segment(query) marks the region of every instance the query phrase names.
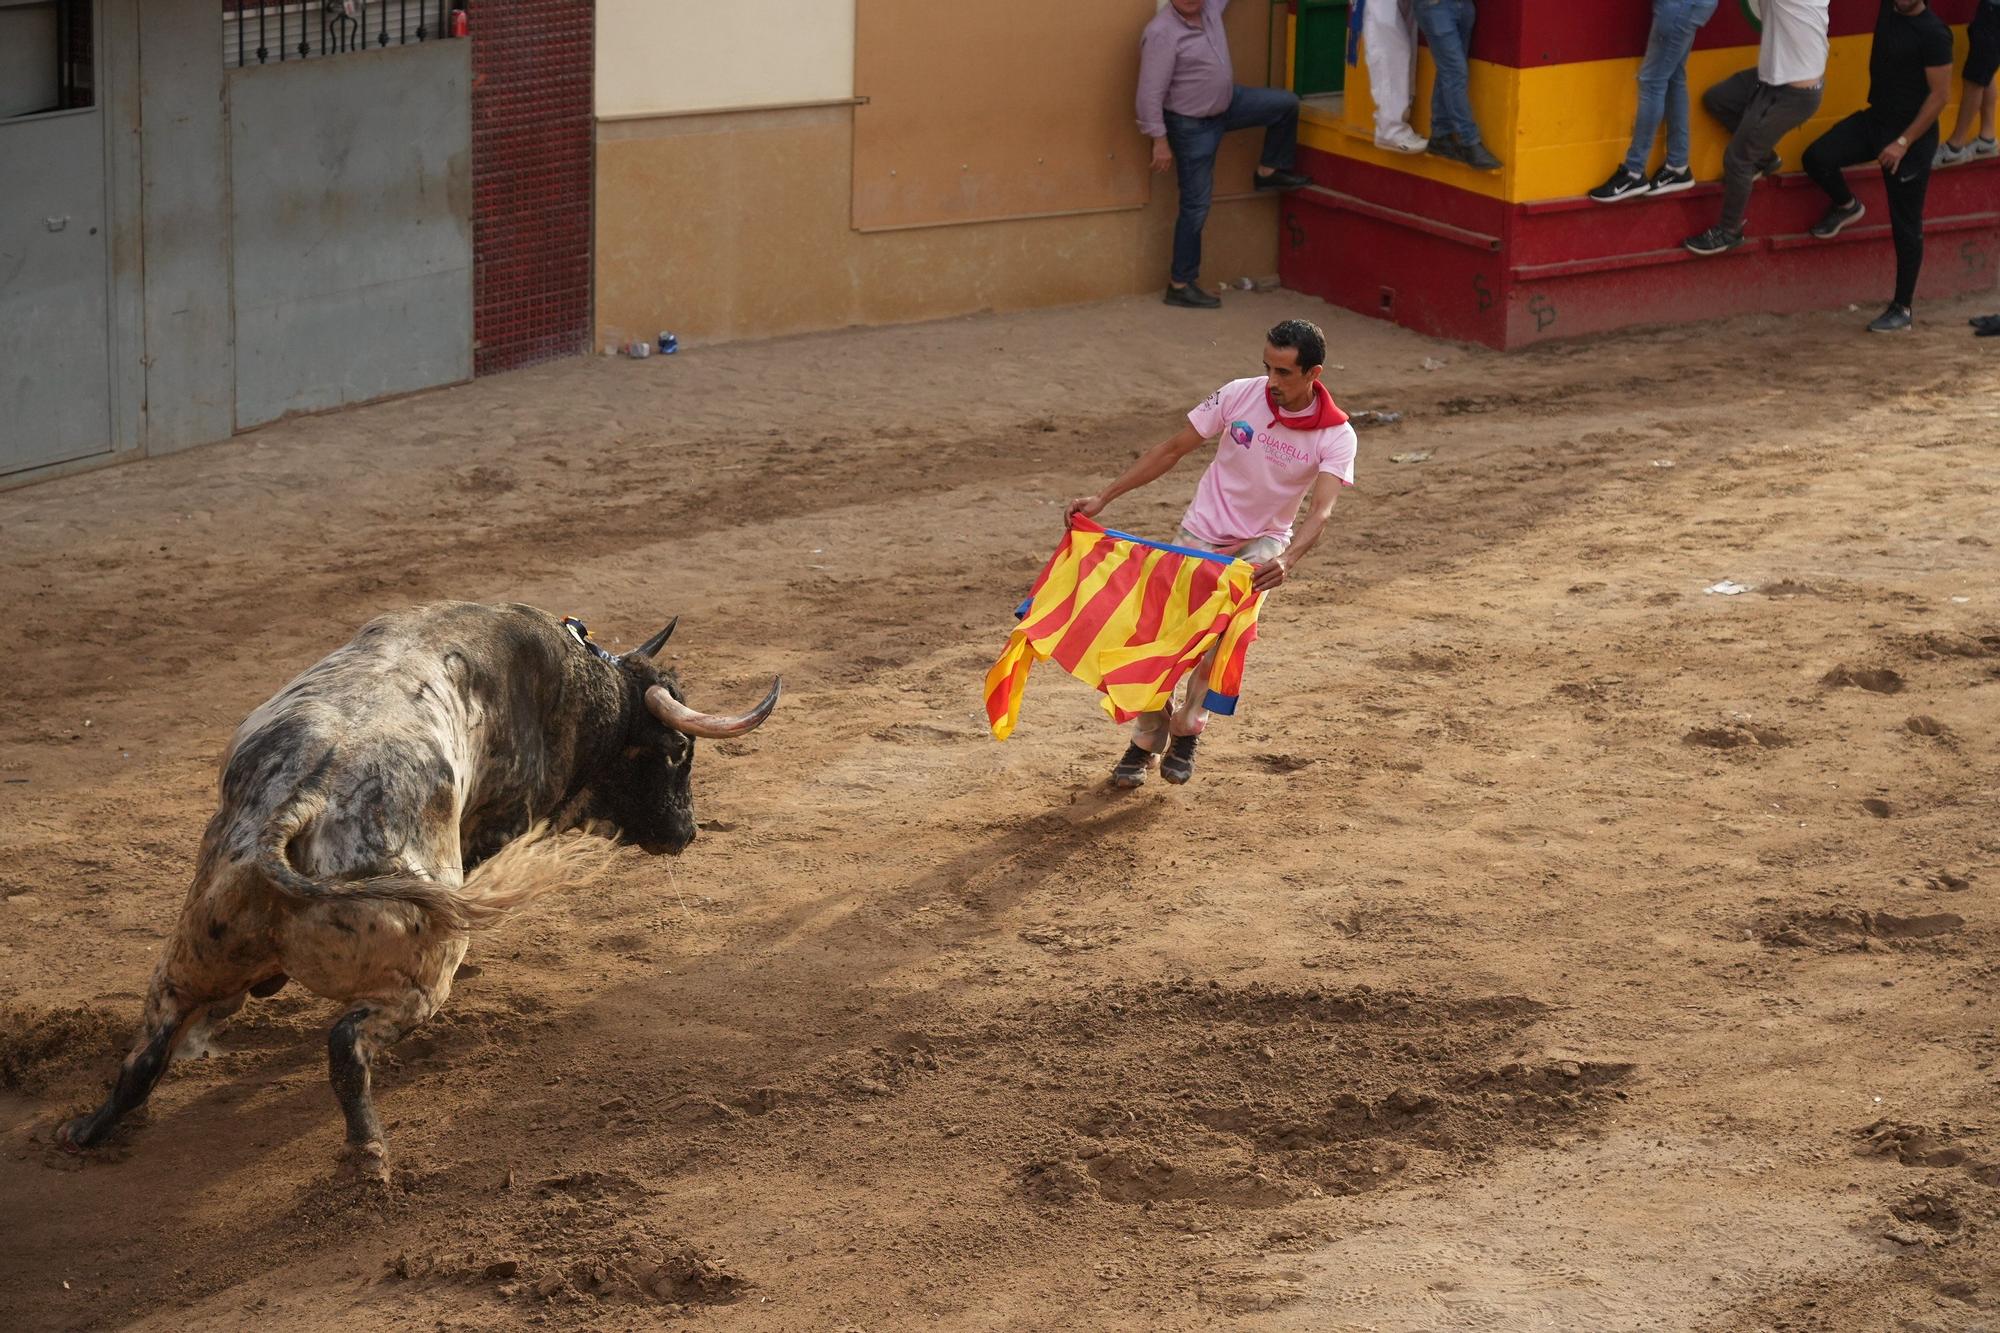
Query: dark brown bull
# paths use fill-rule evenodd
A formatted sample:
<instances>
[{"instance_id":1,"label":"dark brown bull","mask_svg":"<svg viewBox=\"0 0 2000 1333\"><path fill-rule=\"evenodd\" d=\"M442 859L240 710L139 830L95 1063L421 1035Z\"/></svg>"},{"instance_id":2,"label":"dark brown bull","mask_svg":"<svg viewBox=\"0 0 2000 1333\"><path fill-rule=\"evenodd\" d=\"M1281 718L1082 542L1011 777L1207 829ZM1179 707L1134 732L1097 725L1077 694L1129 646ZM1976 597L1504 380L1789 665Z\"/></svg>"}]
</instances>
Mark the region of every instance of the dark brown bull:
<instances>
[{"instance_id":1,"label":"dark brown bull","mask_svg":"<svg viewBox=\"0 0 2000 1333\"><path fill-rule=\"evenodd\" d=\"M290 979L347 1007L329 1033L329 1077L347 1121L346 1165L362 1177L385 1178L387 1158L369 1091L373 1056L426 1020L445 1002L471 930L494 923L563 880L563 846L544 835L587 827L656 853L678 854L696 837L689 785L693 738L738 736L762 724L780 697L778 684L756 708L738 717L707 716L684 704L676 678L653 663L674 625L626 655L609 656L565 622L532 607L446 603L384 616L293 681L241 724L222 762L219 809L205 829L195 878L149 990L141 1031L105 1104L60 1126L57 1140L74 1151L93 1146L148 1096L178 1047L204 1042L208 1027Z\"/></svg>"}]
</instances>

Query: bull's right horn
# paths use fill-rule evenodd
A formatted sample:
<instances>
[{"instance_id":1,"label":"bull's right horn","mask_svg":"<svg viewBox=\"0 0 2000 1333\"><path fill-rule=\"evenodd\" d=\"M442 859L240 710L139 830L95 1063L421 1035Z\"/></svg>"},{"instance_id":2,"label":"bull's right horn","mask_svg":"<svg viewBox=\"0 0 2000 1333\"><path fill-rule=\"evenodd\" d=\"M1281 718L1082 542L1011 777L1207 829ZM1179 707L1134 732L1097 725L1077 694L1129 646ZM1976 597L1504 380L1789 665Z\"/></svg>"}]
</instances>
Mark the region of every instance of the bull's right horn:
<instances>
[{"instance_id":1,"label":"bull's right horn","mask_svg":"<svg viewBox=\"0 0 2000 1333\"><path fill-rule=\"evenodd\" d=\"M663 685L653 685L647 689L644 698L649 711L666 726L692 736L719 739L742 735L757 728L769 717L781 696L782 682L780 677L762 701L748 713L735 717L712 715L696 711L675 698Z\"/></svg>"}]
</instances>

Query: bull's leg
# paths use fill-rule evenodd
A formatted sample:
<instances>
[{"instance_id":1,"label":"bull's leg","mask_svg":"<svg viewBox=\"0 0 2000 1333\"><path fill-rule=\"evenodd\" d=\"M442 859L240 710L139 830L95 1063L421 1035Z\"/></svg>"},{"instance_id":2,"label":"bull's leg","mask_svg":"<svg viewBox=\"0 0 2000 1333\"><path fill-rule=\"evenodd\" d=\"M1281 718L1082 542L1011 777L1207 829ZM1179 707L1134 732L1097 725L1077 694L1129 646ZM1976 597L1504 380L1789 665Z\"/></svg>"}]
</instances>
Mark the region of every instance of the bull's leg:
<instances>
[{"instance_id":1,"label":"bull's leg","mask_svg":"<svg viewBox=\"0 0 2000 1333\"><path fill-rule=\"evenodd\" d=\"M332 1089L346 1120L346 1144L341 1157L344 1171L357 1178L384 1182L388 1179L386 1150L372 1097L372 1064L377 1055L423 1022L438 1007L423 989L413 988L403 994L366 1001L351 1008L333 1025L328 1038L329 1073Z\"/></svg>"},{"instance_id":2,"label":"bull's leg","mask_svg":"<svg viewBox=\"0 0 2000 1333\"><path fill-rule=\"evenodd\" d=\"M113 1091L97 1110L64 1123L56 1130L56 1143L69 1151L80 1151L97 1145L123 1117L144 1104L165 1070L180 1039L206 1006L191 1002L162 976L156 976L150 990L138 1039L123 1062Z\"/></svg>"}]
</instances>

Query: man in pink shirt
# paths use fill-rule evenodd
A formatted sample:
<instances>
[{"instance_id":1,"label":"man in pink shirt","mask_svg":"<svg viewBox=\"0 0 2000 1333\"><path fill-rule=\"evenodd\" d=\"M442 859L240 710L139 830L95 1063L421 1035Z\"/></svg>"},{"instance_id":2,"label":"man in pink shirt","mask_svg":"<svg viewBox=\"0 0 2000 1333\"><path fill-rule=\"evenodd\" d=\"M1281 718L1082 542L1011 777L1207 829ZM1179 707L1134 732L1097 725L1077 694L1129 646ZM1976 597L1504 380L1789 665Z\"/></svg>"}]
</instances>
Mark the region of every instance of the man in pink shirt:
<instances>
[{"instance_id":1,"label":"man in pink shirt","mask_svg":"<svg viewBox=\"0 0 2000 1333\"><path fill-rule=\"evenodd\" d=\"M1291 319L1270 329L1264 354L1265 376L1236 380L1217 390L1189 413L1186 427L1142 455L1119 477L1095 495L1070 501L1065 517L1096 517L1113 499L1162 477L1205 441L1219 436L1217 451L1183 517L1176 545L1233 556L1254 565L1254 586L1260 593L1281 586L1323 533L1342 487L1353 485L1356 433L1321 381L1326 347L1322 330L1306 320ZM1126 789L1141 786L1156 755L1165 781L1180 785L1191 778L1196 742L1209 717L1205 702L1214 653L1187 677L1185 698L1170 708L1140 716L1131 742L1113 770L1112 784ZM1303 522L1292 526L1308 493L1311 497Z\"/></svg>"},{"instance_id":2,"label":"man in pink shirt","mask_svg":"<svg viewBox=\"0 0 2000 1333\"><path fill-rule=\"evenodd\" d=\"M1214 159L1226 131L1262 126L1266 131L1254 189L1294 190L1310 183L1309 178L1294 171L1299 99L1287 90L1236 86L1223 18L1230 0L1170 0L1144 28L1136 104L1139 130L1153 140L1152 166L1155 172L1177 169L1180 196L1166 304L1200 308L1220 307L1220 299L1196 285L1200 267L1201 235L1212 197Z\"/></svg>"}]
</instances>

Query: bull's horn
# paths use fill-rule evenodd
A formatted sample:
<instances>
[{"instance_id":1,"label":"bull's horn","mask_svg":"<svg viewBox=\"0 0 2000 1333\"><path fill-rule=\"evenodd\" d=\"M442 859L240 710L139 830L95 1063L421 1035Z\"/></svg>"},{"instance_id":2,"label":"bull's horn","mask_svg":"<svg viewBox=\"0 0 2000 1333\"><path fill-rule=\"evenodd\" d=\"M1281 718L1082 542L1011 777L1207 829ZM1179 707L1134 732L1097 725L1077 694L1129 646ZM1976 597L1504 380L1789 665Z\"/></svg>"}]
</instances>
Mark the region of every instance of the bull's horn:
<instances>
[{"instance_id":1,"label":"bull's horn","mask_svg":"<svg viewBox=\"0 0 2000 1333\"><path fill-rule=\"evenodd\" d=\"M678 623L678 617L674 617L660 632L626 655L642 660L649 660L656 655L672 635Z\"/></svg>"},{"instance_id":2,"label":"bull's horn","mask_svg":"<svg viewBox=\"0 0 2000 1333\"><path fill-rule=\"evenodd\" d=\"M666 726L692 736L718 739L742 735L760 726L769 716L780 698L782 682L779 678L761 703L749 712L735 718L705 714L692 709L674 697L664 686L654 685L648 688L644 697L649 711Z\"/></svg>"}]
</instances>

